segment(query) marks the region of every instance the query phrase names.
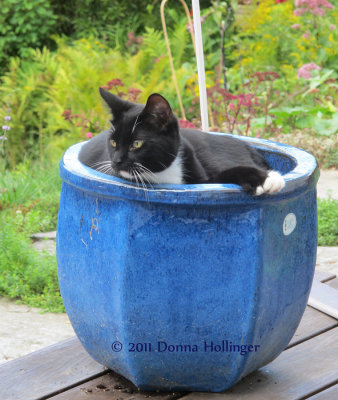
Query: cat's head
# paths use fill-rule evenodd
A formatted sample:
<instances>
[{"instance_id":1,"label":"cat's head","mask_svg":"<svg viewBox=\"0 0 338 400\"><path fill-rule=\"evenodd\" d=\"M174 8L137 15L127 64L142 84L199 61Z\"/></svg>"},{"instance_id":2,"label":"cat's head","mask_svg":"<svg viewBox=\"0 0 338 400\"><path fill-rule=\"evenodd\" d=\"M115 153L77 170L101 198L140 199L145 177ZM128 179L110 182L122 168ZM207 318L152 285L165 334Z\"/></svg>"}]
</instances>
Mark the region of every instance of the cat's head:
<instances>
[{"instance_id":1,"label":"cat's head","mask_svg":"<svg viewBox=\"0 0 338 400\"><path fill-rule=\"evenodd\" d=\"M137 174L155 173L162 171L171 165L177 155L179 146L179 129L177 120L172 111L168 101L159 94L153 94L149 96L146 105L135 104L124 100L104 89L100 87L100 94L107 105L113 116L111 123L111 132L108 142L108 147L111 161L114 172L127 179L137 180Z\"/></svg>"}]
</instances>

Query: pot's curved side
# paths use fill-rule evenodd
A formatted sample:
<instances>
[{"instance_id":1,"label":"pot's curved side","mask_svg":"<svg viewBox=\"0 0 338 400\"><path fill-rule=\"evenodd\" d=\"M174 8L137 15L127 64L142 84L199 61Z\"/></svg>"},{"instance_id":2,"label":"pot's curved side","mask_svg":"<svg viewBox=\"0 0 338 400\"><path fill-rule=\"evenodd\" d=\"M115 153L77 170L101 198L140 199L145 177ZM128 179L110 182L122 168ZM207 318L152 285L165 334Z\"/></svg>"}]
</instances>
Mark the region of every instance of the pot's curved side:
<instances>
[{"instance_id":1,"label":"pot's curved side","mask_svg":"<svg viewBox=\"0 0 338 400\"><path fill-rule=\"evenodd\" d=\"M142 389L221 391L230 387L244 376L275 358L287 345L297 327L305 308L314 271L317 231L315 184L319 174L314 159L306 156L306 166L297 165L304 159L294 161L295 167L287 173L287 190L277 195L252 198L234 185L186 185L182 188L160 188L144 192L135 185L99 173L75 163L79 146L65 156L60 166L63 182L58 223L57 248L60 289L69 318L81 342L93 358L129 379ZM291 149L285 162L293 164L290 154L298 154ZM290 167L278 160L286 170ZM264 147L265 143L258 141L258 145Z\"/></svg>"},{"instance_id":2,"label":"pot's curved side","mask_svg":"<svg viewBox=\"0 0 338 400\"><path fill-rule=\"evenodd\" d=\"M290 201L266 205L263 209L262 216L261 268L257 286L257 294L255 298L256 307L252 321L252 341L261 344L260 348L262 359L252 358L246 362L241 378L277 357L286 347L292 338L304 313L311 288L315 267L317 243L317 214L316 191L315 186Z\"/></svg>"}]
</instances>

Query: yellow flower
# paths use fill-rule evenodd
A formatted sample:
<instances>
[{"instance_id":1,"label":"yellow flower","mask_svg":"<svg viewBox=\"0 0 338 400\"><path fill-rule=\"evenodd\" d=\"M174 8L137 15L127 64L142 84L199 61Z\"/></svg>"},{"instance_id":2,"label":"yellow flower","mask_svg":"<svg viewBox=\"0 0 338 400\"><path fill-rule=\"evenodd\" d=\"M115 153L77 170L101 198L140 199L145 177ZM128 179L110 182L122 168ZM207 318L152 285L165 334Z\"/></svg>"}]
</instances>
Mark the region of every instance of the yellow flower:
<instances>
[{"instance_id":1,"label":"yellow flower","mask_svg":"<svg viewBox=\"0 0 338 400\"><path fill-rule=\"evenodd\" d=\"M299 60L302 58L300 57L299 53L290 53L290 56L294 56L295 57Z\"/></svg>"}]
</instances>

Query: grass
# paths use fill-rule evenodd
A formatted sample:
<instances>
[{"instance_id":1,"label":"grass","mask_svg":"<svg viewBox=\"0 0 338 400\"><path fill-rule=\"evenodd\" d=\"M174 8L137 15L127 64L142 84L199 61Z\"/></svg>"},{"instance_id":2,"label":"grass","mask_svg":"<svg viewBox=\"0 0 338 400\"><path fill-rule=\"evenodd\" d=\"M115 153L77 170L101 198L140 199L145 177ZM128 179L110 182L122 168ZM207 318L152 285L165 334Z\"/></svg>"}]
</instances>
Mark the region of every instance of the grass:
<instances>
[{"instance_id":1,"label":"grass","mask_svg":"<svg viewBox=\"0 0 338 400\"><path fill-rule=\"evenodd\" d=\"M0 171L0 295L21 301L31 306L39 307L46 311L63 312L64 308L59 291L56 262L56 257L40 253L32 248L30 237L32 233L48 231L56 229L57 218L61 181L58 175L58 166L56 165L42 167L26 163L18 166L15 171ZM329 200L318 199L318 245L323 246L338 246L338 200L328 199Z\"/></svg>"},{"instance_id":2,"label":"grass","mask_svg":"<svg viewBox=\"0 0 338 400\"><path fill-rule=\"evenodd\" d=\"M46 254L41 254L32 248L30 237L32 233L48 231L56 229L57 218L61 181L58 175L58 165L48 166L32 165L28 162L18 166L15 171L0 170L0 294L23 302L31 306L40 307L46 311L63 312L64 308L59 291L56 262L56 257Z\"/></svg>"},{"instance_id":3,"label":"grass","mask_svg":"<svg viewBox=\"0 0 338 400\"><path fill-rule=\"evenodd\" d=\"M330 199L318 199L318 246L338 246L338 200Z\"/></svg>"},{"instance_id":4,"label":"grass","mask_svg":"<svg viewBox=\"0 0 338 400\"><path fill-rule=\"evenodd\" d=\"M47 311L60 312L64 311L62 300L59 291L56 267L56 258L47 254L41 255L32 248L26 235L17 231L10 223L2 223L0 233L0 264L1 268L0 281L0 294L14 299L18 299L31 306L40 307Z\"/></svg>"}]
</instances>

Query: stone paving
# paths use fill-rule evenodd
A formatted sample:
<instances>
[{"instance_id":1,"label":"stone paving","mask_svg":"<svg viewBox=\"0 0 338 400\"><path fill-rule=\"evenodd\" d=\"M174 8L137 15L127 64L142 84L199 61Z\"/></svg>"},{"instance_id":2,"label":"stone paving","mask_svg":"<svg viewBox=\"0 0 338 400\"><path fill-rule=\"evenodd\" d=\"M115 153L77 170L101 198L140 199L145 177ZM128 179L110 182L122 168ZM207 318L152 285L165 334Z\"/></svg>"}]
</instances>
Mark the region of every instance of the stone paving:
<instances>
[{"instance_id":1,"label":"stone paving","mask_svg":"<svg viewBox=\"0 0 338 400\"><path fill-rule=\"evenodd\" d=\"M317 185L317 189L318 197L322 198L326 198L331 197L334 199L338 199L338 170L323 170L325 171L321 171L321 174Z\"/></svg>"},{"instance_id":2,"label":"stone paving","mask_svg":"<svg viewBox=\"0 0 338 400\"><path fill-rule=\"evenodd\" d=\"M0 298L0 363L19 357L39 349L70 337L74 336L74 332L68 318L67 314L43 313L38 309L19 304L4 298Z\"/></svg>"},{"instance_id":3,"label":"stone paving","mask_svg":"<svg viewBox=\"0 0 338 400\"><path fill-rule=\"evenodd\" d=\"M74 332L66 314L41 313L39 309L29 307L25 305L20 305L4 298L0 298L0 363L13 359L65 339L73 336ZM317 269L334 273L338 276L338 247L318 247L317 256ZM333 170L331 171L323 171L317 187L318 191L318 197L323 198L330 196L338 200L338 171ZM46 250L51 254L55 254L55 231L48 234L38 234L32 236L33 246L39 250Z\"/></svg>"}]
</instances>

